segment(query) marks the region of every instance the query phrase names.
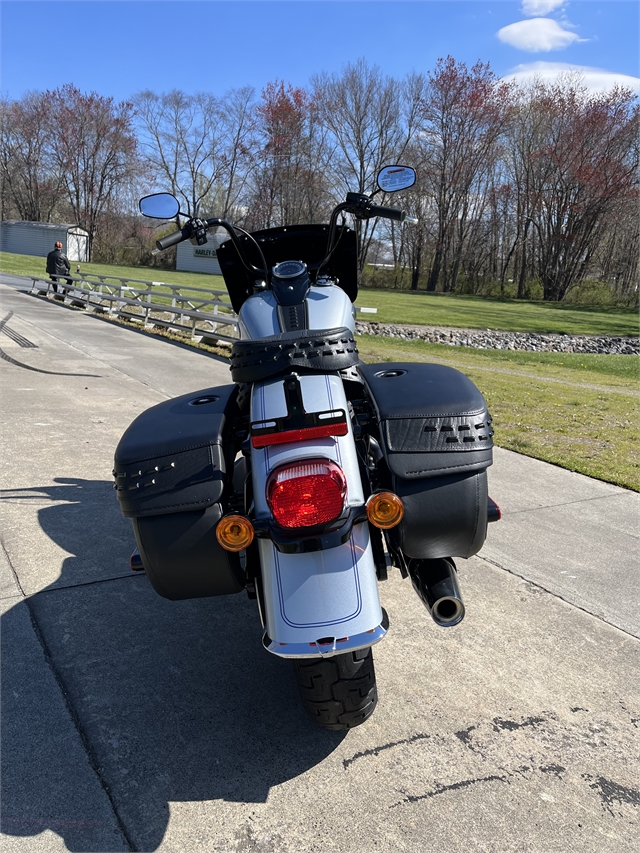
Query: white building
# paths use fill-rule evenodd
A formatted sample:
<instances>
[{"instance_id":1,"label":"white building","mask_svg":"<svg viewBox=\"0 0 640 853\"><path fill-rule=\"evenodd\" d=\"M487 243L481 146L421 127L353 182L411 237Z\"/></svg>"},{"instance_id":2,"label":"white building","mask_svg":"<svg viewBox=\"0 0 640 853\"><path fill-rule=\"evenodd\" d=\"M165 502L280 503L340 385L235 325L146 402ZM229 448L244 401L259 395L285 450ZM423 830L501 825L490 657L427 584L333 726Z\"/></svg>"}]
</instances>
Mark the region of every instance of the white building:
<instances>
[{"instance_id":1,"label":"white building","mask_svg":"<svg viewBox=\"0 0 640 853\"><path fill-rule=\"evenodd\" d=\"M222 242L230 238L225 234L207 234L207 243L200 246L194 246L189 240L177 245L176 264L176 270L196 272L214 275L222 275L216 254L216 250Z\"/></svg>"},{"instance_id":2,"label":"white building","mask_svg":"<svg viewBox=\"0 0 640 853\"><path fill-rule=\"evenodd\" d=\"M31 255L44 257L54 249L55 242L62 242L62 252L72 261L88 262L88 232L78 226L71 224L49 223L27 221L7 220L0 222L0 250L6 252L25 255Z\"/></svg>"}]
</instances>

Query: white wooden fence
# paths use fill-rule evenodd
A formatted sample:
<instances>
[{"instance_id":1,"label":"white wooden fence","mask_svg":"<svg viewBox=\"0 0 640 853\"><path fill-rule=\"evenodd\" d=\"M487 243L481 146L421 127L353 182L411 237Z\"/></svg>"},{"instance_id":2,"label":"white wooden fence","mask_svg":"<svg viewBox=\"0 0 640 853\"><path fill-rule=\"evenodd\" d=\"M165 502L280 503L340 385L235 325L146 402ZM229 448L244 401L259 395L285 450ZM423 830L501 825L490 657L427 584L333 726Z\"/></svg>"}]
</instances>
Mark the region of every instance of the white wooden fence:
<instances>
[{"instance_id":1,"label":"white wooden fence","mask_svg":"<svg viewBox=\"0 0 640 853\"><path fill-rule=\"evenodd\" d=\"M181 331L189 331L193 339L199 338L208 343L231 343L238 339L238 320L232 308L227 291L201 287L172 284L89 273L81 276L69 276L57 281L58 293L53 290L53 281L32 276L32 292L53 297L79 307L140 323L147 327L159 327ZM364 313L376 313L377 309L357 307L357 311Z\"/></svg>"},{"instance_id":2,"label":"white wooden fence","mask_svg":"<svg viewBox=\"0 0 640 853\"><path fill-rule=\"evenodd\" d=\"M57 280L58 294L53 289L53 282L32 276L32 292L52 296L75 306L141 323L146 327L154 326L184 331L190 330L192 338L203 337L212 342L216 340L231 343L237 339L238 320L232 309L227 292L213 289L92 274L80 276L70 276ZM220 326L224 327L224 332L219 331ZM71 279L71 283L66 283L66 278Z\"/></svg>"}]
</instances>

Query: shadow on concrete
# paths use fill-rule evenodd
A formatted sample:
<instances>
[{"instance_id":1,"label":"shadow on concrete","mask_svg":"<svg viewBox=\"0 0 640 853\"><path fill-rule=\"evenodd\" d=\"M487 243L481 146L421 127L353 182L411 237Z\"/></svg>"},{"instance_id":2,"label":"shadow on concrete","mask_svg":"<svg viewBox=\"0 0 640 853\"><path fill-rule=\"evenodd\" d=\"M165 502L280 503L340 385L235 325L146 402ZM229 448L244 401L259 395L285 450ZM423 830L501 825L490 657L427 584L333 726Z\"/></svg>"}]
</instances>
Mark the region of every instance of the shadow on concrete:
<instances>
[{"instance_id":1,"label":"shadow on concrete","mask_svg":"<svg viewBox=\"0 0 640 853\"><path fill-rule=\"evenodd\" d=\"M71 555L63 563L61 581L28 599L29 612L94 771L130 845L138 850L155 850L165 834L171 802L221 800L264 803L271 787L300 775L332 753L345 735L319 729L300 707L291 665L264 652L256 606L243 595L181 602L167 602L154 592L142 572L117 578L127 566L101 566L117 577L83 583L77 569L95 552L102 561L110 557L95 545L102 535L100 518L91 518L85 500L111 486L101 481L61 480L36 492L66 502L40 510L39 519L43 530ZM28 837L49 828L62 835L69 850L121 850L122 839L107 848L96 840L96 821L77 814L77 803L84 795L81 778L75 777L63 743L56 754L61 766L53 768L50 744L56 744L55 715L48 722L45 708L22 705L21 714L8 713L2 726L8 749L3 749L3 832ZM24 625L19 626L22 604L13 607L3 618L4 660L19 661L24 642ZM42 667L3 666L2 697L37 689L28 682L42 676Z\"/></svg>"}]
</instances>

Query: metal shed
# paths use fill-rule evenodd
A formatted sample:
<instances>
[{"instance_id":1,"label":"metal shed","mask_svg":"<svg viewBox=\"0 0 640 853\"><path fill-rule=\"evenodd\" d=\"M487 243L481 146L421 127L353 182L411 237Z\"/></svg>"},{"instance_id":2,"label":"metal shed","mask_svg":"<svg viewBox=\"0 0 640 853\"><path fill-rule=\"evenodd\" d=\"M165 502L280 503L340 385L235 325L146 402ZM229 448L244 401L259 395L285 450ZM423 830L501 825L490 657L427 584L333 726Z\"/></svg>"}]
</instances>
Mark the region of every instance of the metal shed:
<instances>
[{"instance_id":1,"label":"metal shed","mask_svg":"<svg viewBox=\"0 0 640 853\"><path fill-rule=\"evenodd\" d=\"M62 242L62 250L71 261L88 262L88 232L76 225L72 224L48 223L27 221L7 220L0 223L0 249L5 252L45 257L54 247L56 241Z\"/></svg>"},{"instance_id":2,"label":"metal shed","mask_svg":"<svg viewBox=\"0 0 640 853\"><path fill-rule=\"evenodd\" d=\"M194 246L188 241L178 244L176 258L176 270L198 272L213 275L221 275L220 267L217 259L216 252L221 243L228 239L228 235L207 234L207 243L201 246Z\"/></svg>"}]
</instances>

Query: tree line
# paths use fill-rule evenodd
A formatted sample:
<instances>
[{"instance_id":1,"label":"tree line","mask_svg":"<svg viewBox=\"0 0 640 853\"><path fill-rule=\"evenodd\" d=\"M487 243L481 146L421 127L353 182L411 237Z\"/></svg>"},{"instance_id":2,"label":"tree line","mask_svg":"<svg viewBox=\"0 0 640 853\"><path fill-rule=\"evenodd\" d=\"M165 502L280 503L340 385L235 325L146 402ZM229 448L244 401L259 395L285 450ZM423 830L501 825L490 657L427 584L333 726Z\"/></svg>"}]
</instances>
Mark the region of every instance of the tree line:
<instances>
[{"instance_id":1,"label":"tree line","mask_svg":"<svg viewBox=\"0 0 640 853\"><path fill-rule=\"evenodd\" d=\"M404 208L420 221L415 226L373 220L357 223L360 271L366 282L438 292L495 293L560 301L587 280L602 282L617 300L637 301L640 243L638 218L639 106L632 91L619 87L600 95L589 92L578 75L565 75L551 84L537 79L525 86L500 81L486 62L471 67L450 57L438 61L433 71L397 80L361 59L336 74L317 73L305 88L274 80L259 95L249 85L224 94L141 91L125 103L67 85L53 91L28 93L19 100L0 100L0 199L2 219L73 222L88 230L93 260L148 263L157 231L136 213L136 198L154 190L172 191L188 216L220 216L251 230L287 224L323 222L347 191L371 193L381 166L400 162L416 167L419 178L413 189L378 202Z\"/></svg>"}]
</instances>

